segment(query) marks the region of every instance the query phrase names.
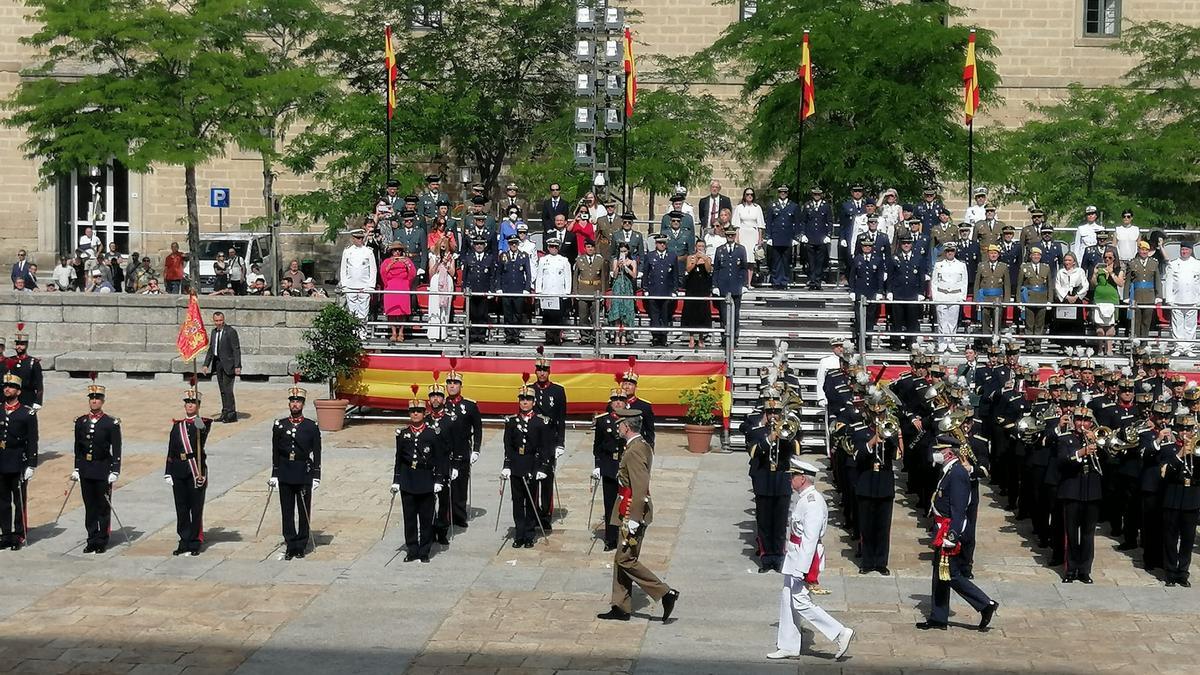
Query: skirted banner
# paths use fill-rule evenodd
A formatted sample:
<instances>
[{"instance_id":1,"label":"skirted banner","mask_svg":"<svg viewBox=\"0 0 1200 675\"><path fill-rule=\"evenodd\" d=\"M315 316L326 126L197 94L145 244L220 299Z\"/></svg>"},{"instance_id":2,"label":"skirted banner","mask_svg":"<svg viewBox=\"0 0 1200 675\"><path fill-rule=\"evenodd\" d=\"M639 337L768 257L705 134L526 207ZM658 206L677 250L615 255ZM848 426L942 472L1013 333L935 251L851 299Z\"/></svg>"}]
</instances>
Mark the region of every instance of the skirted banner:
<instances>
[{"instance_id":1,"label":"skirted banner","mask_svg":"<svg viewBox=\"0 0 1200 675\"><path fill-rule=\"evenodd\" d=\"M353 404L384 410L406 410L413 383L420 386L422 399L427 394L428 386L433 383L433 371L439 371L439 382L443 382L451 366L449 357L423 357L377 354L365 356L362 366L353 379L339 383L338 394ZM730 403L724 362L702 361L678 361L664 362L638 361L634 369L639 377L637 395L654 405L656 415L662 417L683 417L687 409L679 400L680 392L700 386L711 376L718 392L725 392L722 416L728 418ZM463 378L463 395L476 401L482 413L488 415L510 414L516 410L518 390L523 383L522 374L529 373L531 385L535 382L534 359L505 359L457 358L454 368ZM600 414L606 409L611 390L619 385L614 377L629 369L629 362L616 360L555 358L552 362L551 380L566 388L569 415Z\"/></svg>"}]
</instances>

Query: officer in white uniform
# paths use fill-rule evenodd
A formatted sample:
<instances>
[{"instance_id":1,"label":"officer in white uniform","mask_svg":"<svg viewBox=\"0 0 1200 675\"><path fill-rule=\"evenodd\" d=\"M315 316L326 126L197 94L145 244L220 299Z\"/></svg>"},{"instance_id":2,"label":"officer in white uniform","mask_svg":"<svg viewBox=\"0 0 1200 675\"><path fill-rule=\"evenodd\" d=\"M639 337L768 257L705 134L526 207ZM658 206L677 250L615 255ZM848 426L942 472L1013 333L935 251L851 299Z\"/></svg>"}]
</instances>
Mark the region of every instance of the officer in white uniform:
<instances>
[{"instance_id":1,"label":"officer in white uniform","mask_svg":"<svg viewBox=\"0 0 1200 675\"><path fill-rule=\"evenodd\" d=\"M551 326L566 325L568 299L563 296L571 294L572 276L570 262L566 257L559 254L561 243L558 239L550 239L546 244L548 253L538 262L534 277L534 290L541 306L544 325ZM546 330L546 344L561 345L563 341L563 330Z\"/></svg>"},{"instance_id":2,"label":"officer in white uniform","mask_svg":"<svg viewBox=\"0 0 1200 675\"><path fill-rule=\"evenodd\" d=\"M824 497L817 491L813 479L819 470L813 465L792 456L789 467L792 489L796 494L789 516L786 556L783 565L784 584L781 594L777 639L777 650L767 655L767 659L785 659L799 656L802 644L798 622L802 618L838 646L835 658L841 659L846 653L855 631L846 627L813 602L808 585L815 582L824 564L824 550L821 540L827 526L828 510Z\"/></svg>"},{"instance_id":3,"label":"officer in white uniform","mask_svg":"<svg viewBox=\"0 0 1200 675\"><path fill-rule=\"evenodd\" d=\"M365 231L362 228L351 230L352 244L343 251L341 262L339 279L345 294L348 310L355 316L364 322L368 320L370 305L370 291L376 288L377 274L376 263L373 251L365 245Z\"/></svg>"},{"instance_id":4,"label":"officer in white uniform","mask_svg":"<svg viewBox=\"0 0 1200 675\"><path fill-rule=\"evenodd\" d=\"M1164 277L1165 298L1168 304L1185 306L1171 308L1171 327L1172 337L1177 340L1195 340L1197 323L1197 304L1200 304L1200 261L1193 256L1193 242L1185 241L1180 243L1180 253L1179 258L1168 263ZM1174 355L1191 356L1196 346L1190 342L1175 345Z\"/></svg>"},{"instance_id":5,"label":"officer in white uniform","mask_svg":"<svg viewBox=\"0 0 1200 675\"><path fill-rule=\"evenodd\" d=\"M936 303L943 302L956 302L965 300L968 286L968 273L966 265L961 261L956 259L956 243L952 241L944 244L943 259L935 263L931 277L931 299ZM937 304L936 309L939 336L937 340L938 352L958 352L952 337L948 337L957 331L959 321L960 305L954 304Z\"/></svg>"},{"instance_id":6,"label":"officer in white uniform","mask_svg":"<svg viewBox=\"0 0 1200 675\"><path fill-rule=\"evenodd\" d=\"M973 225L980 221L986 220L986 206L988 191L987 187L977 187L973 193L975 203L966 209L964 215L964 221Z\"/></svg>"}]
</instances>

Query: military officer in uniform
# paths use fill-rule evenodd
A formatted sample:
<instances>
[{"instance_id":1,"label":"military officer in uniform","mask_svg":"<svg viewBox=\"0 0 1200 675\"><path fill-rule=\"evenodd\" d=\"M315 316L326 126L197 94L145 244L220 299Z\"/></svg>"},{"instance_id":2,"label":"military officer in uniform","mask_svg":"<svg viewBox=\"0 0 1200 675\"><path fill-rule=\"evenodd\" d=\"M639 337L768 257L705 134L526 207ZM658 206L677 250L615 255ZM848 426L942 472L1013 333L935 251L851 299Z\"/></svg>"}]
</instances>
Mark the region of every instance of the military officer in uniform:
<instances>
[{"instance_id":1,"label":"military officer in uniform","mask_svg":"<svg viewBox=\"0 0 1200 675\"><path fill-rule=\"evenodd\" d=\"M639 232L633 229L635 215L631 212L624 212L621 217L621 228L612 236L611 245L608 255L610 260L618 257L618 246L622 243L628 244L629 249L628 254L631 259L640 260L646 251L643 235Z\"/></svg>"},{"instance_id":2,"label":"military officer in uniform","mask_svg":"<svg viewBox=\"0 0 1200 675\"><path fill-rule=\"evenodd\" d=\"M646 532L653 521L653 509L650 491L650 482L654 448L641 434L641 411L633 408L618 409L618 432L625 444L625 451L621 456L618 472L619 503L610 523L620 526L620 544L614 557L611 607L609 611L598 615L599 619L627 621L632 613L632 586L636 582L652 600L660 601L663 609L663 623L670 619L680 592L671 588L638 560Z\"/></svg>"},{"instance_id":3,"label":"military officer in uniform","mask_svg":"<svg viewBox=\"0 0 1200 675\"><path fill-rule=\"evenodd\" d=\"M410 423L396 429L396 453L391 494L400 493L404 522L406 555L403 562L419 561L428 563L432 546L436 496L441 492L448 473L448 464L444 441L435 429L426 423L426 404L416 397L418 387L413 385L414 398L409 401Z\"/></svg>"},{"instance_id":4,"label":"military officer in uniform","mask_svg":"<svg viewBox=\"0 0 1200 675\"><path fill-rule=\"evenodd\" d=\"M533 283L534 292L541 306L543 326L565 326L570 309L569 305L570 301L566 296L572 293L572 274L570 261L559 253L561 242L555 238L546 242L547 254L537 262ZM545 343L552 345L562 345L564 340L564 331L559 328L547 328L545 332Z\"/></svg>"},{"instance_id":5,"label":"military officer in uniform","mask_svg":"<svg viewBox=\"0 0 1200 675\"><path fill-rule=\"evenodd\" d=\"M1190 587L1190 564L1195 542L1198 518L1200 514L1200 483L1195 472L1195 464L1198 458L1196 438L1196 418L1190 414L1177 416L1176 423L1175 443L1163 445L1160 456L1160 474L1162 478L1162 502L1165 582L1168 587L1176 585Z\"/></svg>"},{"instance_id":6,"label":"military officer in uniform","mask_svg":"<svg viewBox=\"0 0 1200 675\"><path fill-rule=\"evenodd\" d=\"M943 207L938 214L938 220L930 231L930 244L935 256L939 256L946 243L957 240L957 229L950 218L951 214L949 210Z\"/></svg>"},{"instance_id":7,"label":"military officer in uniform","mask_svg":"<svg viewBox=\"0 0 1200 675\"><path fill-rule=\"evenodd\" d=\"M679 259L667 252L667 235L660 233L654 235L655 250L647 253L640 268L642 275L641 285L647 296L656 296L643 301L649 316L649 324L651 328L669 328L673 321L674 294L678 287L682 269ZM668 339L668 332L664 330L651 332L651 346L666 346Z\"/></svg>"},{"instance_id":8,"label":"military officer in uniform","mask_svg":"<svg viewBox=\"0 0 1200 675\"><path fill-rule=\"evenodd\" d=\"M288 402L289 416L275 421L272 431L272 470L268 485L279 490L283 535L286 547L285 560L305 557L309 542L312 494L319 485L321 477L321 433L315 421L303 416L307 392L296 385L288 389Z\"/></svg>"},{"instance_id":9,"label":"military officer in uniform","mask_svg":"<svg viewBox=\"0 0 1200 675\"><path fill-rule=\"evenodd\" d=\"M1026 335L1040 336L1045 334L1047 307L1050 301L1049 290L1051 286L1050 267L1041 262L1041 249L1035 246L1030 249L1030 261L1021 265L1017 286L1023 308ZM1041 339L1031 339L1026 343L1030 352L1041 352Z\"/></svg>"},{"instance_id":10,"label":"military officer in uniform","mask_svg":"<svg viewBox=\"0 0 1200 675\"><path fill-rule=\"evenodd\" d=\"M1081 405L1074 412L1075 431L1059 435L1057 450L1059 476L1058 497L1063 503L1067 545L1066 558L1067 566L1062 582L1069 583L1077 580L1085 584L1093 583L1090 574L1094 557L1094 540L1102 493L1101 469L1098 444L1094 431L1095 421L1092 411Z\"/></svg>"},{"instance_id":11,"label":"military officer in uniform","mask_svg":"<svg viewBox=\"0 0 1200 675\"><path fill-rule=\"evenodd\" d=\"M14 337L14 355L6 360L6 372L11 373L21 378L22 385L19 396L20 402L36 411L41 408L43 399L43 370L39 359L31 356L27 353L29 342L29 335L23 331L24 324L18 324L18 331Z\"/></svg>"},{"instance_id":12,"label":"military officer in uniform","mask_svg":"<svg viewBox=\"0 0 1200 675\"><path fill-rule=\"evenodd\" d=\"M873 303L883 299L886 264L882 256L874 252L874 242L865 234L859 236L857 242L860 252L855 254L849 268L850 299L855 302L852 318L852 334L857 337L863 330L875 327L879 305ZM863 303L862 314L865 318L866 326L861 325L858 304Z\"/></svg>"},{"instance_id":13,"label":"military officer in uniform","mask_svg":"<svg viewBox=\"0 0 1200 675\"><path fill-rule=\"evenodd\" d=\"M1044 211L1034 205L1029 211L1031 222L1021 229L1019 242L1022 248L1026 250L1031 246L1035 245L1041 240L1041 230L1044 225Z\"/></svg>"},{"instance_id":14,"label":"military officer in uniform","mask_svg":"<svg viewBox=\"0 0 1200 675\"><path fill-rule=\"evenodd\" d=\"M1005 263L1009 270L1012 278L1012 288L1018 288L1017 279L1021 263L1027 258L1020 244L1014 240L1016 230L1010 225L1005 225L1001 231L1001 238L997 245L1000 247L1000 253L999 260ZM1053 277L1053 270L1050 277Z\"/></svg>"},{"instance_id":15,"label":"military officer in uniform","mask_svg":"<svg viewBox=\"0 0 1200 675\"><path fill-rule=\"evenodd\" d=\"M83 552L100 554L105 552L109 542L112 486L117 481L121 468L122 445L120 419L104 414L105 386L93 384L87 386L89 413L75 419L74 468L70 480L80 482L80 490L85 509L85 525L87 532L87 544Z\"/></svg>"},{"instance_id":16,"label":"military officer in uniform","mask_svg":"<svg viewBox=\"0 0 1200 675\"><path fill-rule=\"evenodd\" d=\"M609 266L596 251L597 245L593 239L589 238L584 240L584 253L576 258L573 272L575 293L583 296L575 300L577 323L581 328L580 333L579 344L593 344L597 338L593 330L584 330L582 326L591 325L597 303L603 303L599 298L607 291Z\"/></svg>"},{"instance_id":17,"label":"military officer in uniform","mask_svg":"<svg viewBox=\"0 0 1200 675\"><path fill-rule=\"evenodd\" d=\"M686 230L681 227L684 215L681 211L673 211L666 215L669 219L669 226L661 232L666 236L668 254L675 259L684 258L693 250L696 238L693 230Z\"/></svg>"},{"instance_id":18,"label":"military officer in uniform","mask_svg":"<svg viewBox=\"0 0 1200 675\"><path fill-rule=\"evenodd\" d=\"M518 249L520 238L515 234L507 238L508 250L500 254L495 280L496 290L507 294L501 298L504 322L507 326L504 330L506 344L516 344L520 342L520 329L525 303L532 287L533 274L532 263L529 256Z\"/></svg>"},{"instance_id":19,"label":"military officer in uniform","mask_svg":"<svg viewBox=\"0 0 1200 675\"><path fill-rule=\"evenodd\" d=\"M937 200L937 188L930 186L923 190L923 201L914 208L912 212L915 219L919 220L921 224L922 238L926 244L930 244L930 237L933 230L940 223L940 214L945 209L941 202ZM927 247L932 251L932 246Z\"/></svg>"},{"instance_id":20,"label":"military officer in uniform","mask_svg":"<svg viewBox=\"0 0 1200 675\"><path fill-rule=\"evenodd\" d=\"M553 455L546 459L544 470L548 477L540 479L536 487L534 496L537 501L539 519L544 530L551 531L555 492L555 477L557 460L565 453L565 419L567 408L567 397L563 386L550 381L551 364L549 359L540 355L535 364L535 373L536 381L533 387L535 398L534 412L546 420L549 427L549 444L553 449Z\"/></svg>"},{"instance_id":21,"label":"military officer in uniform","mask_svg":"<svg viewBox=\"0 0 1200 675\"><path fill-rule=\"evenodd\" d=\"M437 213L438 202L445 200L445 196L440 191L440 176L433 174L425 176L427 186L427 190L420 195L417 210L420 217L425 220L432 220Z\"/></svg>"},{"instance_id":22,"label":"military officer in uniform","mask_svg":"<svg viewBox=\"0 0 1200 675\"><path fill-rule=\"evenodd\" d=\"M416 211L407 210L400 213L401 227L396 229L393 234L393 242L399 242L404 244L404 249L411 259L418 272L418 277L424 278L426 269L428 265L428 240L426 230L416 223Z\"/></svg>"},{"instance_id":23,"label":"military officer in uniform","mask_svg":"<svg viewBox=\"0 0 1200 675\"><path fill-rule=\"evenodd\" d=\"M875 571L885 576L889 575L890 530L895 492L893 461L899 449L898 437L885 438L879 433L878 421L883 410L879 408L874 411L876 415L870 424L856 424L852 426L851 438L856 477L851 487L856 504L856 521L861 543L859 567L860 575Z\"/></svg>"},{"instance_id":24,"label":"military officer in uniform","mask_svg":"<svg viewBox=\"0 0 1200 675\"><path fill-rule=\"evenodd\" d=\"M791 494L789 468L791 458L800 452L797 438L783 439L777 421L782 409L777 399L770 398L763 403L763 416L761 426L752 433L754 442L749 442L749 474L754 495L758 550L760 561L759 573L764 573L773 570L782 572L786 552L785 543L787 520Z\"/></svg>"},{"instance_id":25,"label":"military officer in uniform","mask_svg":"<svg viewBox=\"0 0 1200 675\"><path fill-rule=\"evenodd\" d=\"M1001 240L1004 228L1007 227L1005 223L996 219L996 209L994 205L989 204L983 207L984 218L973 221L975 239L981 248L993 244L998 244ZM972 222L972 218L967 218L967 222Z\"/></svg>"},{"instance_id":26,"label":"military officer in uniform","mask_svg":"<svg viewBox=\"0 0 1200 675\"><path fill-rule=\"evenodd\" d=\"M717 247L713 254L712 280L714 295L719 298L718 305L720 312L722 327L728 329L732 320L735 346L740 329L740 310L744 288L750 283L750 274L753 266L748 257L746 249L736 241L738 229L731 225L725 228L723 233L727 243ZM732 297L732 317L728 316L731 312L729 305L724 300L728 296Z\"/></svg>"},{"instance_id":27,"label":"military officer in uniform","mask_svg":"<svg viewBox=\"0 0 1200 675\"><path fill-rule=\"evenodd\" d=\"M1007 302L1012 298L1010 275L1006 265L999 261L999 245L989 245L987 252L987 260L979 265L975 277L975 297L982 307L984 333L993 333L994 322L999 321L1003 327L1003 307L990 307L986 305Z\"/></svg>"},{"instance_id":28,"label":"military officer in uniform","mask_svg":"<svg viewBox=\"0 0 1200 675\"><path fill-rule=\"evenodd\" d=\"M462 275L462 284L464 291L472 294L469 310L470 330L470 342L477 344L487 341L488 330L486 326L490 321L489 315L491 300L490 293L496 285L497 262L495 257L487 251L487 239L475 235L470 241L472 251L460 253L458 262Z\"/></svg>"},{"instance_id":29,"label":"military officer in uniform","mask_svg":"<svg viewBox=\"0 0 1200 675\"><path fill-rule=\"evenodd\" d=\"M176 528L179 541L173 555L186 554L198 556L203 543L203 514L208 478L206 443L213 419L200 417L201 394L194 386L183 394L184 418L173 420L169 435L166 461L164 471L164 480L172 489L177 520Z\"/></svg>"},{"instance_id":30,"label":"military officer in uniform","mask_svg":"<svg viewBox=\"0 0 1200 675\"><path fill-rule=\"evenodd\" d=\"M617 475L621 455L624 451L624 439L616 432L620 418L617 411L626 408L626 399L624 394L619 388L611 390L609 401L609 411L595 417L593 421L594 436L593 451L595 466L592 472L592 480L597 481L602 491L604 532L604 551L611 551L616 548L619 527L612 522L612 513L617 497L618 488Z\"/></svg>"},{"instance_id":31,"label":"military officer in uniform","mask_svg":"<svg viewBox=\"0 0 1200 675\"><path fill-rule=\"evenodd\" d=\"M778 188L778 201L770 205L765 215L767 261L770 272L770 284L773 289L784 290L790 282L792 269L792 251L794 239L800 233L798 208L789 198L789 187L781 184Z\"/></svg>"},{"instance_id":32,"label":"military officer in uniform","mask_svg":"<svg viewBox=\"0 0 1200 675\"><path fill-rule=\"evenodd\" d=\"M444 450L448 454L452 446L456 444L454 437L459 431L454 419L450 416L446 407L446 392L445 387L435 381L428 389L428 403L426 422L434 431L444 446ZM449 490L443 489L437 496L436 513L433 523L434 541L444 546L449 546L448 534L451 530L451 510ZM459 476L459 471L448 464L445 485L451 485Z\"/></svg>"},{"instance_id":33,"label":"military officer in uniform","mask_svg":"<svg viewBox=\"0 0 1200 675\"><path fill-rule=\"evenodd\" d=\"M811 199L800 211L796 218L795 229L805 250L808 270L808 290L820 290L825 277L828 258L828 248L833 227L833 219L831 205L823 199L822 188L814 186L811 190ZM790 267L785 283L790 280ZM790 266L790 249L791 241L789 240L789 254L788 258ZM771 232L771 224L768 224L768 232ZM776 207L772 207L773 215Z\"/></svg>"},{"instance_id":34,"label":"military officer in uniform","mask_svg":"<svg viewBox=\"0 0 1200 675\"><path fill-rule=\"evenodd\" d=\"M506 417L504 436L505 455L500 479L507 482L515 474L511 490L514 523L513 548L533 548L539 516L535 499L536 481L547 478L546 471L553 458L555 434L548 419L533 412L537 395L532 387L522 386L518 392L518 413Z\"/></svg>"},{"instance_id":35,"label":"military officer in uniform","mask_svg":"<svg viewBox=\"0 0 1200 675\"><path fill-rule=\"evenodd\" d=\"M446 377L446 413L452 421L451 433L448 438L451 474L458 473L451 479L449 500L454 527L467 528L469 516L468 503L471 467L479 459L482 436L482 421L478 406L475 401L462 396L462 375L455 370L453 361L451 370ZM447 520L446 514L439 514L443 521Z\"/></svg>"},{"instance_id":36,"label":"military officer in uniform","mask_svg":"<svg viewBox=\"0 0 1200 675\"><path fill-rule=\"evenodd\" d=\"M1132 322L1130 332L1132 337L1142 339L1147 337L1155 319L1156 305L1161 304L1163 295L1161 274L1158 259L1152 256L1149 243L1140 239L1137 244L1138 249L1136 257L1125 265L1125 295L1129 300L1132 311Z\"/></svg>"},{"instance_id":37,"label":"military officer in uniform","mask_svg":"<svg viewBox=\"0 0 1200 675\"><path fill-rule=\"evenodd\" d=\"M27 506L28 502L27 488L38 462L38 450L39 434L36 410L20 401L23 383L17 374L8 373L3 375L4 415L0 420L0 514L0 547L8 547L15 551L24 547L28 528Z\"/></svg>"},{"instance_id":38,"label":"military officer in uniform","mask_svg":"<svg viewBox=\"0 0 1200 675\"><path fill-rule=\"evenodd\" d=\"M641 415L641 434L650 445L654 445L655 435L654 425L655 419L653 404L637 396L637 389L639 378L638 374L633 370L632 365L622 376L621 386L625 395L628 408L638 410Z\"/></svg>"},{"instance_id":39,"label":"military officer in uniform","mask_svg":"<svg viewBox=\"0 0 1200 675\"><path fill-rule=\"evenodd\" d=\"M482 210L487 201L482 197L475 197L472 201L472 205L469 211L462 220L459 249L466 248L468 243L472 243L477 239L482 238L485 242L485 252L495 255L497 252L495 247L497 240L495 225L490 216Z\"/></svg>"},{"instance_id":40,"label":"military officer in uniform","mask_svg":"<svg viewBox=\"0 0 1200 675\"><path fill-rule=\"evenodd\" d=\"M958 229L959 237L957 241L957 258L967 266L968 272L968 279L973 282L981 257L982 252L978 243L973 240L971 234L971 227L966 223L960 223ZM970 285L967 292L974 291Z\"/></svg>"}]
</instances>

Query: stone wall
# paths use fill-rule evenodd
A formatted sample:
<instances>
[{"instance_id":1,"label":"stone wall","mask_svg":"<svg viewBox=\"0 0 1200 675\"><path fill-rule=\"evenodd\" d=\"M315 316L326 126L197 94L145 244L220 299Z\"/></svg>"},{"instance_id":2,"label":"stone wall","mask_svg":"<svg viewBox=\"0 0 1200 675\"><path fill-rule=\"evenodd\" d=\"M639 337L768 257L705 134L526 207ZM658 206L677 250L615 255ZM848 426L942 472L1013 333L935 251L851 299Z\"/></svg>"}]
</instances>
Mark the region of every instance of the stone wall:
<instances>
[{"instance_id":1,"label":"stone wall","mask_svg":"<svg viewBox=\"0 0 1200 675\"><path fill-rule=\"evenodd\" d=\"M42 359L44 368L77 372L94 370L142 373L171 372L191 372L191 364L180 361L176 348L176 338L189 301L184 295L155 295L60 293L18 293L7 291L0 293L0 335L6 336L10 351L17 322L23 322L31 340L29 353ZM328 299L202 296L200 304L206 327L211 328L213 311L224 311L227 323L237 329L243 350L243 375L285 375L292 370L295 355L304 349L303 332Z\"/></svg>"}]
</instances>

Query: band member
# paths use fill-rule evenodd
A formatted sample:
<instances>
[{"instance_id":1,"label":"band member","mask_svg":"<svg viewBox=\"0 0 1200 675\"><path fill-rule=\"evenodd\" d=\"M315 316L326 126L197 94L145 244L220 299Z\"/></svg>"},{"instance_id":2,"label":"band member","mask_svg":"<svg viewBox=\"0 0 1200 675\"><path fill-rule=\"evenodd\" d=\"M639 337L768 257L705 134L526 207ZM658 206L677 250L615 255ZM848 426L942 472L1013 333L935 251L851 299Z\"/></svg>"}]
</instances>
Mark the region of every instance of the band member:
<instances>
[{"instance_id":1,"label":"band member","mask_svg":"<svg viewBox=\"0 0 1200 675\"><path fill-rule=\"evenodd\" d=\"M607 612L597 615L599 619L627 621L632 613L632 587L635 581L652 600L661 601L664 622L670 619L680 592L671 588L638 560L646 532L653 520L653 508L650 493L650 480L654 449L641 435L641 411L633 408L618 409L618 433L625 442L626 450L621 456L618 474L620 501L611 522L620 525L621 542L614 557L611 609Z\"/></svg>"},{"instance_id":2,"label":"band member","mask_svg":"<svg viewBox=\"0 0 1200 675\"><path fill-rule=\"evenodd\" d=\"M1139 436L1139 451L1142 467L1139 481L1141 510L1141 544L1143 552L1143 567L1147 572L1164 566L1164 548L1162 507L1162 475L1160 458L1165 454L1169 454L1174 443L1173 434L1170 428L1173 405L1160 401L1153 404L1148 422L1148 429Z\"/></svg>"},{"instance_id":3,"label":"band member","mask_svg":"<svg viewBox=\"0 0 1200 675\"><path fill-rule=\"evenodd\" d=\"M865 574L875 570L886 576L890 574L888 567L890 548L890 530L895 492L894 485L893 460L899 450L899 436L885 436L879 425L884 411L881 405L874 405L872 418L869 424L855 425L852 440L856 477L853 487L854 498L857 503L856 513L860 542L859 574Z\"/></svg>"},{"instance_id":4,"label":"band member","mask_svg":"<svg viewBox=\"0 0 1200 675\"><path fill-rule=\"evenodd\" d=\"M534 499L535 482L547 478L546 468L552 460L554 449L554 433L547 418L534 413L536 395L532 387L522 386L518 392L518 413L506 417L504 438L505 456L500 478L504 482L515 475L511 489L512 504L514 521L513 548L533 548L538 516Z\"/></svg>"},{"instance_id":5,"label":"band member","mask_svg":"<svg viewBox=\"0 0 1200 675\"><path fill-rule=\"evenodd\" d=\"M1098 443L1094 429L1095 421L1091 409L1081 406L1074 411L1075 432L1061 435L1058 441L1058 463L1060 479L1057 495L1063 504L1067 544L1066 569L1063 582L1068 583L1077 580L1085 584L1093 583L1090 574L1094 557L1094 540L1102 492L1101 470Z\"/></svg>"},{"instance_id":6,"label":"band member","mask_svg":"<svg viewBox=\"0 0 1200 675\"><path fill-rule=\"evenodd\" d=\"M105 397L105 387L93 383L87 387L89 413L75 419L74 468L70 478L80 483L80 490L85 509L85 525L87 532L87 543L83 553L103 554L109 542L112 486L118 479L121 467L122 446L120 420L103 412Z\"/></svg>"},{"instance_id":7,"label":"band member","mask_svg":"<svg viewBox=\"0 0 1200 675\"><path fill-rule=\"evenodd\" d=\"M174 419L169 434L167 454L164 471L164 481L172 487L177 521L177 531L179 542L172 554L177 556L186 553L193 556L198 556L203 543L203 514L208 474L206 444L212 419L199 416L201 393L193 387L185 392L182 398L185 416L181 419Z\"/></svg>"},{"instance_id":8,"label":"band member","mask_svg":"<svg viewBox=\"0 0 1200 675\"><path fill-rule=\"evenodd\" d=\"M754 434L754 441L749 446L750 457L749 470L755 502L758 550L760 558L760 573L776 570L782 572L786 553L785 546L788 509L791 495L789 469L791 457L800 453L799 442L795 437L784 439L779 417L782 409L778 400L771 398L764 403L762 425Z\"/></svg>"},{"instance_id":9,"label":"band member","mask_svg":"<svg viewBox=\"0 0 1200 675\"><path fill-rule=\"evenodd\" d=\"M534 496L538 503L538 516L542 526L547 532L551 531L555 491L555 474L557 461L565 453L565 440L567 400L565 389L560 385L550 381L550 360L540 355L535 364L536 383L532 386L535 396L534 412L548 421L550 436L548 442L553 449L553 456L547 460L544 470L548 476L537 483Z\"/></svg>"},{"instance_id":10,"label":"band member","mask_svg":"<svg viewBox=\"0 0 1200 675\"><path fill-rule=\"evenodd\" d=\"M1191 558L1195 542L1198 517L1200 513L1200 485L1194 472L1197 457L1196 418L1190 414L1178 416L1175 421L1175 443L1165 445L1160 456L1163 491L1162 503L1164 552L1163 556L1166 586L1190 587L1189 572Z\"/></svg>"},{"instance_id":11,"label":"band member","mask_svg":"<svg viewBox=\"0 0 1200 675\"><path fill-rule=\"evenodd\" d=\"M981 614L979 630L987 630L999 605L963 575L963 565L959 555L962 541L968 534L967 514L971 496L970 467L961 446L948 445L935 455L935 463L942 464L942 475L936 489L932 511L936 526L933 542L932 609L927 619L915 626L922 630L937 629L944 630L948 627L950 594L951 588Z\"/></svg>"},{"instance_id":12,"label":"band member","mask_svg":"<svg viewBox=\"0 0 1200 675\"><path fill-rule=\"evenodd\" d=\"M27 352L30 337L24 331L24 323L17 323L17 332L14 337L14 355L8 358L5 363L6 372L11 373L21 378L22 385L19 396L20 404L31 407L35 411L41 408L43 399L43 369L39 359L30 356Z\"/></svg>"},{"instance_id":13,"label":"band member","mask_svg":"<svg viewBox=\"0 0 1200 675\"><path fill-rule=\"evenodd\" d=\"M448 475L448 457L442 437L426 420L426 403L417 398L418 385L411 385L414 396L409 403L410 423L396 430L396 449L393 484L390 489L393 494L400 492L405 526L405 563L417 560L428 564L433 541L433 526L436 496L441 492Z\"/></svg>"},{"instance_id":14,"label":"band member","mask_svg":"<svg viewBox=\"0 0 1200 675\"><path fill-rule=\"evenodd\" d=\"M654 422L655 418L653 407L651 403L637 396L637 391L639 376L633 369L634 359L630 357L630 368L623 374L621 385L627 399L627 407L634 410L638 410L641 416L641 434L648 444L653 446L655 438Z\"/></svg>"},{"instance_id":15,"label":"band member","mask_svg":"<svg viewBox=\"0 0 1200 675\"><path fill-rule=\"evenodd\" d=\"M288 402L289 416L275 421L272 433L272 473L268 483L270 487L277 487L279 491L282 520L282 530L286 545L285 560L305 557L309 541L312 494L321 483L321 433L315 421L302 416L307 395L304 389L294 386L288 389ZM297 510L300 519L297 525Z\"/></svg>"},{"instance_id":16,"label":"band member","mask_svg":"<svg viewBox=\"0 0 1200 675\"><path fill-rule=\"evenodd\" d=\"M798 495L789 513L787 550L783 565L784 583L781 596L777 637L777 651L767 655L767 659L783 659L799 656L802 648L802 637L798 620L802 618L837 645L836 659L843 657L848 650L854 631L840 623L811 600L811 589L820 570L824 567L824 548L821 542L828 521L828 510L824 497L817 491L813 481L818 468L793 456L789 461L790 489Z\"/></svg>"},{"instance_id":17,"label":"band member","mask_svg":"<svg viewBox=\"0 0 1200 675\"><path fill-rule=\"evenodd\" d=\"M469 511L468 507L471 467L479 458L482 439L482 420L476 401L462 397L462 375L454 370L456 359L451 359L451 370L446 377L446 414L453 420L452 432L448 439L450 468L457 471L457 477L451 479L451 495L447 503L451 504L454 527L468 528ZM448 520L446 514L440 512L439 517L443 522Z\"/></svg>"},{"instance_id":18,"label":"band member","mask_svg":"<svg viewBox=\"0 0 1200 675\"><path fill-rule=\"evenodd\" d=\"M21 403L22 381L18 374L8 373L3 376L4 413L0 420L0 478L0 547L8 547L15 551L20 550L24 545L28 528L28 484L38 463L38 451L39 433L36 412L32 407Z\"/></svg>"},{"instance_id":19,"label":"band member","mask_svg":"<svg viewBox=\"0 0 1200 675\"><path fill-rule=\"evenodd\" d=\"M594 428L593 450L595 466L592 472L592 479L600 482L602 492L605 528L604 541L604 551L610 551L616 549L619 526L612 524L612 511L617 499L618 487L617 477L621 455L624 451L624 440L617 432L619 418L617 411L626 407L626 397L620 389L613 389L610 393L610 411L595 417L593 422Z\"/></svg>"}]
</instances>

